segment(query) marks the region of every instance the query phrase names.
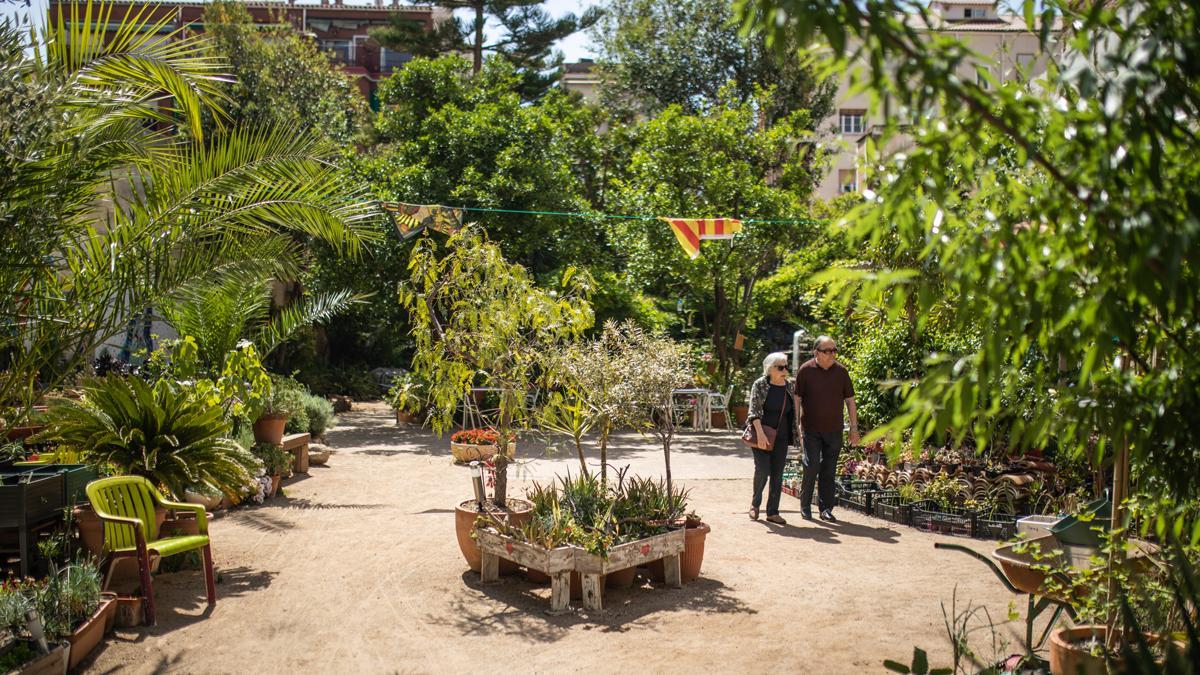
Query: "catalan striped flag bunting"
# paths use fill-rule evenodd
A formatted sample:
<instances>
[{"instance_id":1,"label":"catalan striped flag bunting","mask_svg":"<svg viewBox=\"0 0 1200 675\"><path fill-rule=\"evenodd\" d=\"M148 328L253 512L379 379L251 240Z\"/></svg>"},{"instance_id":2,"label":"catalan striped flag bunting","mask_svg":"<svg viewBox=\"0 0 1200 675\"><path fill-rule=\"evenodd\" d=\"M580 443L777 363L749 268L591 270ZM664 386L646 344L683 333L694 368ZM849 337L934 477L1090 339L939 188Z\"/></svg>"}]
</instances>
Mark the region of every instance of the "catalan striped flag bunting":
<instances>
[{"instance_id":1,"label":"catalan striped flag bunting","mask_svg":"<svg viewBox=\"0 0 1200 675\"><path fill-rule=\"evenodd\" d=\"M661 217L659 219L669 223L679 243L690 258L695 259L699 254L700 241L707 239L730 239L742 229L742 221L730 218L688 219Z\"/></svg>"},{"instance_id":2,"label":"catalan striped flag bunting","mask_svg":"<svg viewBox=\"0 0 1200 675\"><path fill-rule=\"evenodd\" d=\"M427 226L435 230L447 234L453 234L462 228L462 209L454 208L438 205L418 205L395 202L382 202L382 206L390 215L402 238L406 239L418 233Z\"/></svg>"}]
</instances>

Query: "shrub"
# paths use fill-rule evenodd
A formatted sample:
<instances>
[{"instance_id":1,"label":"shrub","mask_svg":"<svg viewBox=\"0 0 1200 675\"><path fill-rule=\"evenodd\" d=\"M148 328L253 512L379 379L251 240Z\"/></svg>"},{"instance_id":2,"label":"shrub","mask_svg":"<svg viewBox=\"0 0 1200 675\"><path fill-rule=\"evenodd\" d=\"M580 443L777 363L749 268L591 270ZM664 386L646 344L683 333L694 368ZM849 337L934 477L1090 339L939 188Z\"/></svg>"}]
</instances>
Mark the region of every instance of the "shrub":
<instances>
[{"instance_id":1,"label":"shrub","mask_svg":"<svg viewBox=\"0 0 1200 675\"><path fill-rule=\"evenodd\" d=\"M252 447L251 452L262 464L267 476L281 475L286 477L290 475L293 464L293 456L291 452L284 450L281 446L269 443L259 443Z\"/></svg>"},{"instance_id":2,"label":"shrub","mask_svg":"<svg viewBox=\"0 0 1200 675\"><path fill-rule=\"evenodd\" d=\"M334 418L334 411L332 403L325 398L311 394L306 394L303 398L303 403L309 422L307 431L314 438L322 438L327 430L333 426Z\"/></svg>"},{"instance_id":3,"label":"shrub","mask_svg":"<svg viewBox=\"0 0 1200 675\"><path fill-rule=\"evenodd\" d=\"M119 475L129 474L144 476L176 498L181 497L186 486L196 483L207 483L231 495L250 481L258 465L253 456L228 437L231 430L220 409L192 397L189 390L162 379L152 387L138 378L109 377L84 381L82 400L63 399L55 401L48 415L49 428L41 437L78 451L83 461Z\"/></svg>"}]
</instances>

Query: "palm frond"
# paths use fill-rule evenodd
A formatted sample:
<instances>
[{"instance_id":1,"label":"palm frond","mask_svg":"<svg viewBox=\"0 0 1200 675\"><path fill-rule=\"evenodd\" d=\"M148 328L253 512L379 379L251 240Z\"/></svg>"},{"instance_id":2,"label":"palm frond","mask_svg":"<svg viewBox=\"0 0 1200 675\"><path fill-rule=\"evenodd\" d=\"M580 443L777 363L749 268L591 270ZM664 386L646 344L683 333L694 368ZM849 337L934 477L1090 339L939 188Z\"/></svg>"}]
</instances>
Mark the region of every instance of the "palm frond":
<instances>
[{"instance_id":1,"label":"palm frond","mask_svg":"<svg viewBox=\"0 0 1200 675\"><path fill-rule=\"evenodd\" d=\"M301 327L328 320L349 306L364 301L367 296L352 293L348 291L339 291L310 296L285 308L258 332L253 341L263 356L271 352L295 333Z\"/></svg>"}]
</instances>

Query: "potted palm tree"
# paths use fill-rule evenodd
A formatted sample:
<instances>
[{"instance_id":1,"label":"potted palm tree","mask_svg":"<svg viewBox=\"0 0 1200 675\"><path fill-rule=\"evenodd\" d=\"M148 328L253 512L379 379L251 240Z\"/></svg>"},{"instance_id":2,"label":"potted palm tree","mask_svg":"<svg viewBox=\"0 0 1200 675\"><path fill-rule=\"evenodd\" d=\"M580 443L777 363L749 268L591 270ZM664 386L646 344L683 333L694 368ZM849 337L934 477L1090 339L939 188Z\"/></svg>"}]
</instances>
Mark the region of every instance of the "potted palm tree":
<instances>
[{"instance_id":1,"label":"potted palm tree","mask_svg":"<svg viewBox=\"0 0 1200 675\"><path fill-rule=\"evenodd\" d=\"M82 400L64 399L54 401L47 415L48 429L42 436L78 451L82 461L117 475L129 474L144 476L176 498L182 498L189 487L200 481L234 498L260 465L250 453L227 437L229 428L221 410L191 396L188 389L163 380L151 386L138 378L111 376L84 381ZM86 547L95 554L101 551L101 525L87 505L76 508L75 514Z\"/></svg>"}]
</instances>

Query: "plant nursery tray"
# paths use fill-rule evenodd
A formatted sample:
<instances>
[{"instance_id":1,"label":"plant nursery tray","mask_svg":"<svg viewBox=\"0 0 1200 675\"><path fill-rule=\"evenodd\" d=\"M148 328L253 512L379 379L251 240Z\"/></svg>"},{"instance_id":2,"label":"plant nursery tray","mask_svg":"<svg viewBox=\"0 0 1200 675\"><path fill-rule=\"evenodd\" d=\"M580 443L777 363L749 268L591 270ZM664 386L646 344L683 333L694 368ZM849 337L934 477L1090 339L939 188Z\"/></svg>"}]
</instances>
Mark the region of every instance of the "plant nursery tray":
<instances>
[{"instance_id":1,"label":"plant nursery tray","mask_svg":"<svg viewBox=\"0 0 1200 675\"><path fill-rule=\"evenodd\" d=\"M907 525L911 523L911 515L910 504L902 501L898 494L878 493L872 497L872 513L875 517L898 524Z\"/></svg>"},{"instance_id":2,"label":"plant nursery tray","mask_svg":"<svg viewBox=\"0 0 1200 675\"><path fill-rule=\"evenodd\" d=\"M975 538L985 539L1008 540L1016 536L1017 528L1017 516L1008 514L978 514L976 517L974 534Z\"/></svg>"},{"instance_id":3,"label":"plant nursery tray","mask_svg":"<svg viewBox=\"0 0 1200 675\"><path fill-rule=\"evenodd\" d=\"M975 529L975 512L969 509L941 506L929 500L925 500L911 504L910 515L910 524L915 528L937 533L969 536L973 536Z\"/></svg>"}]
</instances>

